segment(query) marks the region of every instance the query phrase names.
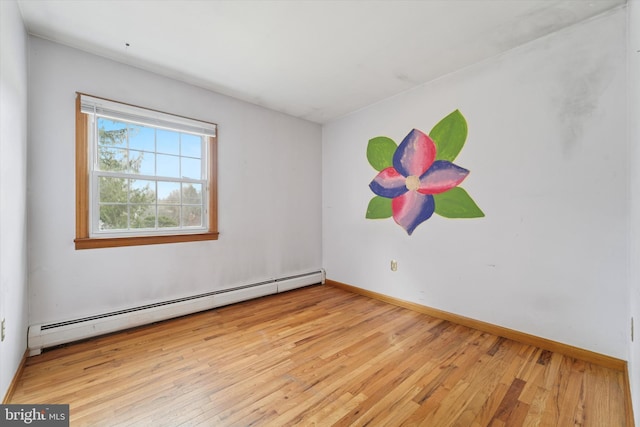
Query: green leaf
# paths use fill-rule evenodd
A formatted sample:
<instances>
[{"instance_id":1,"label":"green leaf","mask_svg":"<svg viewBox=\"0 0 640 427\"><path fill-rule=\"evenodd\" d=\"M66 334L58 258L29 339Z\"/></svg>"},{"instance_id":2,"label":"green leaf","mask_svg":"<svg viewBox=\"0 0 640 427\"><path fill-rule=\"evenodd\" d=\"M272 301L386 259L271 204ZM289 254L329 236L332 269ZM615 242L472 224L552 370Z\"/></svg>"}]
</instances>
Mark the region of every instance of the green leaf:
<instances>
[{"instance_id":1,"label":"green leaf","mask_svg":"<svg viewBox=\"0 0 640 427\"><path fill-rule=\"evenodd\" d=\"M435 202L435 213L446 218L476 218L485 216L481 209L477 205L464 189L459 187L455 187L443 193L433 195Z\"/></svg>"},{"instance_id":2,"label":"green leaf","mask_svg":"<svg viewBox=\"0 0 640 427\"><path fill-rule=\"evenodd\" d=\"M381 219L388 218L392 216L392 199L378 196L374 196L370 201L367 209L366 216L367 219Z\"/></svg>"},{"instance_id":3,"label":"green leaf","mask_svg":"<svg viewBox=\"0 0 640 427\"><path fill-rule=\"evenodd\" d=\"M461 151L466 141L468 129L466 120L459 110L455 110L434 126L429 135L434 141L436 146L437 152L436 160L444 160L453 161Z\"/></svg>"},{"instance_id":4,"label":"green leaf","mask_svg":"<svg viewBox=\"0 0 640 427\"><path fill-rule=\"evenodd\" d=\"M379 136L369 140L367 148L367 159L374 169L380 171L388 167L392 166L393 156L397 146L393 140L387 137Z\"/></svg>"}]
</instances>

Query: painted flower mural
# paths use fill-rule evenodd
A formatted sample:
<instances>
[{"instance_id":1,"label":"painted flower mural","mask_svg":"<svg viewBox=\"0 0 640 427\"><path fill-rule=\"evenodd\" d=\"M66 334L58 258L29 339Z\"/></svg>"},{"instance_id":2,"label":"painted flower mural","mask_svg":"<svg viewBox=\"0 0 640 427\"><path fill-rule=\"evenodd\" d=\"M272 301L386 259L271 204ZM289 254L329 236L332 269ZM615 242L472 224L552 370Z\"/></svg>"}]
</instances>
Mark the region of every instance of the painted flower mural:
<instances>
[{"instance_id":1,"label":"painted flower mural","mask_svg":"<svg viewBox=\"0 0 640 427\"><path fill-rule=\"evenodd\" d=\"M411 235L417 226L431 217L434 213L449 218L470 218L483 217L484 214L463 188L457 186L468 176L470 171L452 163L463 147L467 136L467 124L463 115L457 109L438 123L428 135L415 128L405 137L399 146L389 137L377 137L370 140L367 149L367 157L370 163L379 173L368 186L376 194L369 203L366 216L370 219L379 219L391 217Z\"/></svg>"}]
</instances>

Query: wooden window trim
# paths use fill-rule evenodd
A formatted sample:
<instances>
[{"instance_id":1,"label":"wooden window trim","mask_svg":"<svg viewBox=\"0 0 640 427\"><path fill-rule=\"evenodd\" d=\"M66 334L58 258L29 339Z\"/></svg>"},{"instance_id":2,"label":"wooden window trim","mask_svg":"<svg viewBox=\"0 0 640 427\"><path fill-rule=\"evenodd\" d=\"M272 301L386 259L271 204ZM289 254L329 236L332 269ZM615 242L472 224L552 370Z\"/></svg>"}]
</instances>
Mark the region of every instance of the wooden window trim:
<instances>
[{"instance_id":1,"label":"wooden window trim","mask_svg":"<svg viewBox=\"0 0 640 427\"><path fill-rule=\"evenodd\" d=\"M88 161L88 115L81 112L81 93L77 93L76 100L76 235L75 241L75 250L116 247L201 241L217 240L219 235L218 229L217 204L217 129L216 136L208 137L208 146L209 182L208 231L203 233L187 234L177 234L145 236L117 237L104 237L94 238L90 237L90 227L89 220L90 202L89 191L90 183Z\"/></svg>"}]
</instances>

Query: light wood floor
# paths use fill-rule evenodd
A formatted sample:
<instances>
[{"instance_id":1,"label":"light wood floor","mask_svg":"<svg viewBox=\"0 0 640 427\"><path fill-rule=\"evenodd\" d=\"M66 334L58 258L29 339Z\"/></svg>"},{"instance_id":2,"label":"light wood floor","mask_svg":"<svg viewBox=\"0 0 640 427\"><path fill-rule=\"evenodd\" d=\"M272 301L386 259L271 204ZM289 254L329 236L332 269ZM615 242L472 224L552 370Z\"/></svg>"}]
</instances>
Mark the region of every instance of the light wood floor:
<instances>
[{"instance_id":1,"label":"light wood floor","mask_svg":"<svg viewBox=\"0 0 640 427\"><path fill-rule=\"evenodd\" d=\"M184 426L387 425L461 426L584 426L625 427L625 385L623 373L511 341L328 286L313 286L95 339L46 352L28 359L11 403L70 403L71 426Z\"/></svg>"}]
</instances>

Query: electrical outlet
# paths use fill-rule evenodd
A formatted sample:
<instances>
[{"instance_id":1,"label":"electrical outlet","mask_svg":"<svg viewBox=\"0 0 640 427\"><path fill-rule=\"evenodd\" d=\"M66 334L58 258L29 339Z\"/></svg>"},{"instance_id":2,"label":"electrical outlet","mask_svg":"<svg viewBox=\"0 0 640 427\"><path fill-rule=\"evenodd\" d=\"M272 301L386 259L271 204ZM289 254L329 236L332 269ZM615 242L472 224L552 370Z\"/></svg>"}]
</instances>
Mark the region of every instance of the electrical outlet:
<instances>
[{"instance_id":1,"label":"electrical outlet","mask_svg":"<svg viewBox=\"0 0 640 427\"><path fill-rule=\"evenodd\" d=\"M0 337L1 337L0 341L4 341L5 339L5 319L2 319L0 329Z\"/></svg>"},{"instance_id":2,"label":"electrical outlet","mask_svg":"<svg viewBox=\"0 0 640 427\"><path fill-rule=\"evenodd\" d=\"M390 265L391 271L397 271L398 265L397 266L397 261L395 260L391 260L391 264Z\"/></svg>"}]
</instances>

